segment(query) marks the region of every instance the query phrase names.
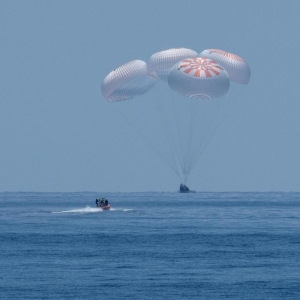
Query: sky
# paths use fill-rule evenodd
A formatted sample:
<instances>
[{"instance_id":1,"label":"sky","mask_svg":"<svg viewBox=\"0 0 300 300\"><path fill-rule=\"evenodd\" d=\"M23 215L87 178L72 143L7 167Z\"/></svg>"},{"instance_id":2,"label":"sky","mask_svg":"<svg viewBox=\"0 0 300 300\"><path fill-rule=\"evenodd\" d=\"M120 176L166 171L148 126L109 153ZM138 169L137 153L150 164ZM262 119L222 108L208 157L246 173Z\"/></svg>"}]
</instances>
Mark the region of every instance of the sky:
<instances>
[{"instance_id":1,"label":"sky","mask_svg":"<svg viewBox=\"0 0 300 300\"><path fill-rule=\"evenodd\" d=\"M212 139L190 176L187 185L197 191L299 191L300 173L300 117L299 64L300 42L300 2L296 0L209 1L195 0L129 0L125 1L109 0L96 1L60 0L43 1L35 0L1 0L0 5L0 191L74 192L81 191L116 192L178 191L180 180L143 139L117 114L101 94L101 84L106 75L118 66L135 59L147 61L154 52L176 47L184 47L200 52L205 49L216 48L237 54L245 58L251 68L251 80Z\"/></svg>"}]
</instances>

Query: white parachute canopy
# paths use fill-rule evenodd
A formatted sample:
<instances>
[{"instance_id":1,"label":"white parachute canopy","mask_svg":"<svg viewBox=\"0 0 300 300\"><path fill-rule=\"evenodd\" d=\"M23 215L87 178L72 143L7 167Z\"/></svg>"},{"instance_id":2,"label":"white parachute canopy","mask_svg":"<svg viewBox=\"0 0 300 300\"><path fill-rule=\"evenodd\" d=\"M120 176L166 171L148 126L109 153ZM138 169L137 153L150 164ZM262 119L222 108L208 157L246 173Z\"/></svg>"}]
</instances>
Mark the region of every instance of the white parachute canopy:
<instances>
[{"instance_id":1,"label":"white parachute canopy","mask_svg":"<svg viewBox=\"0 0 300 300\"><path fill-rule=\"evenodd\" d=\"M105 78L103 82L101 87L103 96L109 101L119 101L129 99L143 94L149 91L155 84L157 80L154 76L150 76L147 70L147 66L146 62L139 60L134 60L120 66L108 74Z\"/></svg>"},{"instance_id":2,"label":"white parachute canopy","mask_svg":"<svg viewBox=\"0 0 300 300\"><path fill-rule=\"evenodd\" d=\"M219 64L224 67L228 74L231 81L242 84L248 84L251 76L251 71L249 66L245 60L241 57L235 54L230 53L219 49L209 49L201 52L198 57L208 58L213 60Z\"/></svg>"},{"instance_id":3,"label":"white parachute canopy","mask_svg":"<svg viewBox=\"0 0 300 300\"><path fill-rule=\"evenodd\" d=\"M156 53L151 56L148 62L148 72L150 73L155 72L159 79L163 81L167 81L169 73L174 64L186 58L196 57L198 53L193 50L185 48L172 48L174 49L170 49L162 51Z\"/></svg>"}]
</instances>

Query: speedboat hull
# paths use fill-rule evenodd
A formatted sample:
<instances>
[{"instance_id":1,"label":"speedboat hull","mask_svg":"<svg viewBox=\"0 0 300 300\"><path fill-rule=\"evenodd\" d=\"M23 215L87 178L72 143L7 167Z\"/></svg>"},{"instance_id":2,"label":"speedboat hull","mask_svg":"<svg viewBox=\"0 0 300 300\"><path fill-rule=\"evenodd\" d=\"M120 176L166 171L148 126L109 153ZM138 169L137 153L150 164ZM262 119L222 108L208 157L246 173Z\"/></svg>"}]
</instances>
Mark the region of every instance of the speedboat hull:
<instances>
[{"instance_id":1,"label":"speedboat hull","mask_svg":"<svg viewBox=\"0 0 300 300\"><path fill-rule=\"evenodd\" d=\"M103 210L109 210L110 208L110 204L109 204L105 206L97 206L97 208L99 208Z\"/></svg>"}]
</instances>

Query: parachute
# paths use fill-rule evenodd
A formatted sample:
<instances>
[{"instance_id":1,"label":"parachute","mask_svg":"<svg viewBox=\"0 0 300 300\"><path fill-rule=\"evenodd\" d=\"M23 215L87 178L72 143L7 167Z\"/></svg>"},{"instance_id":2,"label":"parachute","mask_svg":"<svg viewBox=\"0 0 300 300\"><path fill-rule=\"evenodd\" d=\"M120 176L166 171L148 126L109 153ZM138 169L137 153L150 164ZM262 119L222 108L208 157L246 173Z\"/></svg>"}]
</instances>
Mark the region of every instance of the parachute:
<instances>
[{"instance_id":1,"label":"parachute","mask_svg":"<svg viewBox=\"0 0 300 300\"><path fill-rule=\"evenodd\" d=\"M213 60L224 67L228 74L231 81L242 84L248 84L249 80L250 80L251 74L250 68L246 61L238 55L226 52L222 50L216 49L209 49L202 51L199 55L199 57L208 58Z\"/></svg>"},{"instance_id":2,"label":"parachute","mask_svg":"<svg viewBox=\"0 0 300 300\"><path fill-rule=\"evenodd\" d=\"M139 60L135 60L127 63L117 68L108 74L104 80L102 84L102 93L105 98L109 101L118 101L130 99L137 96L144 94L152 88L156 82L156 78L149 75L147 68L147 64L143 61Z\"/></svg>"},{"instance_id":3,"label":"parachute","mask_svg":"<svg viewBox=\"0 0 300 300\"><path fill-rule=\"evenodd\" d=\"M213 60L204 58L191 58L189 59L185 59L174 65L170 71L168 78L168 83L170 88L182 95L191 98L211 99L220 97L227 93L229 86L229 78L227 72Z\"/></svg>"},{"instance_id":4,"label":"parachute","mask_svg":"<svg viewBox=\"0 0 300 300\"><path fill-rule=\"evenodd\" d=\"M195 57L199 54L193 50L184 48L173 48L175 49L171 49L158 52L152 55L149 60L148 65L148 72L151 73L155 72L155 73L159 78L160 80L164 81L168 81L168 76L171 69L174 65L174 64L183 59L188 58Z\"/></svg>"},{"instance_id":5,"label":"parachute","mask_svg":"<svg viewBox=\"0 0 300 300\"><path fill-rule=\"evenodd\" d=\"M249 82L251 75L250 67L244 59L237 55L218 49L203 50L199 55L195 50L184 48L175 48L154 53L147 63L140 60L131 61L115 69L106 76L101 87L104 98L110 102L116 103L116 107L119 112L149 144L152 148L180 178L181 182L186 183L190 174L217 130L233 102L238 97L230 95L229 91L233 89L232 84L245 85ZM134 117L137 117L134 125Z\"/></svg>"}]
</instances>

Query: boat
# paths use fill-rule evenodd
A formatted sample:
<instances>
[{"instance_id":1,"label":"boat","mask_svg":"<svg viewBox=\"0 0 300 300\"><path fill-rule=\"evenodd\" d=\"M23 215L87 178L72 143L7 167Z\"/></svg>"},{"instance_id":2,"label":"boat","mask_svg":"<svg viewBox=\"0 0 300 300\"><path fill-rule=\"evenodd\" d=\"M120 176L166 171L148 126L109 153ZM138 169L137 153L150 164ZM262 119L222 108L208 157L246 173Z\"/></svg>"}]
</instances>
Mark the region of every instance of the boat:
<instances>
[{"instance_id":1,"label":"boat","mask_svg":"<svg viewBox=\"0 0 300 300\"><path fill-rule=\"evenodd\" d=\"M104 205L101 206L100 204L95 206L97 207L95 208L99 208L103 210L109 210L111 208L110 204Z\"/></svg>"},{"instance_id":2,"label":"boat","mask_svg":"<svg viewBox=\"0 0 300 300\"><path fill-rule=\"evenodd\" d=\"M109 210L111 206L110 205L109 203L108 205L107 205L100 207L102 206L100 206L96 208L101 208L103 210Z\"/></svg>"},{"instance_id":3,"label":"boat","mask_svg":"<svg viewBox=\"0 0 300 300\"><path fill-rule=\"evenodd\" d=\"M111 206L110 205L108 202L108 200L104 198L99 198L101 199L96 199L96 208L101 208L103 210L109 210Z\"/></svg>"}]
</instances>

